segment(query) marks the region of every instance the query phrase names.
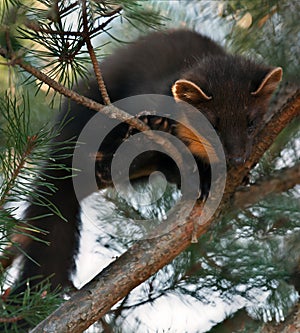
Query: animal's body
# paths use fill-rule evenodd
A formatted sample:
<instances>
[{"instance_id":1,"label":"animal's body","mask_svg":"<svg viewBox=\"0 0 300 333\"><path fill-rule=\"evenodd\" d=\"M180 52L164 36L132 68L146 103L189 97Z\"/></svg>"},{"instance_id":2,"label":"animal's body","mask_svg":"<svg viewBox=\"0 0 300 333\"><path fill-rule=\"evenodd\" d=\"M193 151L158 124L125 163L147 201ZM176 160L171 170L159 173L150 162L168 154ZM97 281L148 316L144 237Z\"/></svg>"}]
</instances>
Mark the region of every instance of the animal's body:
<instances>
[{"instance_id":1,"label":"animal's body","mask_svg":"<svg viewBox=\"0 0 300 333\"><path fill-rule=\"evenodd\" d=\"M269 99L281 78L281 69L256 64L241 57L227 54L224 49L209 39L197 33L188 31L172 31L151 34L128 46L116 50L114 54L106 58L100 65L109 96L112 102L131 96L141 94L160 94L172 96L176 99L190 103L204 114L218 133L223 144L228 164L242 164L249 155L255 134L263 124L263 118L267 110ZM29 242L24 249L35 262L25 257L20 281L38 275L45 278L49 276L53 288L59 285L66 288L70 283L70 274L74 268L74 258L78 245L79 204L75 195L70 171L48 171L47 180L53 182L58 190L48 198L56 205L67 222L55 214L45 217L49 212L47 208L32 204L25 211L24 219L45 215L43 217L29 222L48 232L43 237L50 245L36 241ZM176 127L167 120L164 124L154 117L142 118L151 127L168 131L182 139L191 150L208 182L201 184L202 197L208 196L210 176L207 156L200 150L201 146L184 127ZM145 154L132 170L132 178L136 178L140 175L145 176L155 169L163 171L169 180L178 182L177 169L168 157L160 154L154 156ZM67 123L57 141L63 141L70 138L77 138L85 125L95 112L71 101L68 118L72 119ZM121 124L102 145L100 155L111 155L129 132L128 124ZM97 101L103 103L96 81L93 79L77 87L79 93ZM108 171L103 177L97 177L99 188L110 186L110 175ZM97 163L96 173L104 173L110 163L104 164L102 157ZM72 158L60 160L50 152L51 164L55 158L57 163L64 163L71 167ZM65 116L68 109L68 102L65 106L61 119ZM194 123L195 127L202 125Z\"/></svg>"}]
</instances>

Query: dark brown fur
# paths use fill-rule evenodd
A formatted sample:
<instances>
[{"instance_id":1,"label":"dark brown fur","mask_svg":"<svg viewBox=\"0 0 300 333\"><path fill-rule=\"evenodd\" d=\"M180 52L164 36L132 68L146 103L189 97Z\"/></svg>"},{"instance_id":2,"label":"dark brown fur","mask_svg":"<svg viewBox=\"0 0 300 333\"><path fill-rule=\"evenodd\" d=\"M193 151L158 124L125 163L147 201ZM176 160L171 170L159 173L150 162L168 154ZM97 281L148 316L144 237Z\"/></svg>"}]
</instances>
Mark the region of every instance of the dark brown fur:
<instances>
[{"instance_id":1,"label":"dark brown fur","mask_svg":"<svg viewBox=\"0 0 300 333\"><path fill-rule=\"evenodd\" d=\"M281 69L272 69L237 56L228 55L222 48L209 39L194 32L186 31L175 31L152 34L127 47L118 50L100 64L109 95L113 102L129 96L146 93L172 95L172 86L175 99L188 102L200 110L210 121L219 135L224 147L228 163L235 164L243 163L249 154L255 133L261 127L270 97L281 77ZM74 192L71 178L60 179L69 175L68 171L52 171L47 180L52 181L57 188L57 193L48 197L60 210L67 222L55 215L35 220L31 223L48 232L42 237L51 245L33 241L24 249L39 265L26 258L20 277L22 281L37 275L44 277L52 276L50 280L53 288L59 285L64 287L70 284L70 274L74 268L74 258L78 244L78 220L79 206ZM203 197L207 196L210 184L210 171L200 138L193 137L189 130L167 119L158 119L154 117L143 117L151 128L167 131L182 138L196 158L202 173L207 176L206 180L201 186ZM97 157L96 172L99 188L111 186L110 169L111 158L114 152L128 134L130 130L127 124L120 124L103 143ZM169 180L179 183L178 170L170 158L165 155L148 152L134 162L131 172L132 178L147 176L151 171L159 169L164 172ZM72 102L68 118L75 118L67 124L57 141L62 141L79 135L82 129L95 112ZM81 94L103 103L94 79L77 88ZM25 212L25 219L50 213L47 208L31 204ZM51 153L58 163L64 162L71 167L71 158L61 161ZM87 185L85 194L87 195L93 190ZM66 103L65 110L60 119L64 118L68 108Z\"/></svg>"}]
</instances>

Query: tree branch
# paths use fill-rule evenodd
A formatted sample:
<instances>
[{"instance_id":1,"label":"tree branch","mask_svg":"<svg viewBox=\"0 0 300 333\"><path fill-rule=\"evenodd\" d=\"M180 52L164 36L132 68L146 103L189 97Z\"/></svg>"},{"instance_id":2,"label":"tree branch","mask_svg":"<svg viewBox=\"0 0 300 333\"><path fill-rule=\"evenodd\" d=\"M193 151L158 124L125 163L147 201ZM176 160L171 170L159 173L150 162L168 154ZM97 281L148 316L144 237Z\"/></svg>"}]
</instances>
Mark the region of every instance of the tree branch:
<instances>
[{"instance_id":1,"label":"tree branch","mask_svg":"<svg viewBox=\"0 0 300 333\"><path fill-rule=\"evenodd\" d=\"M88 108L102 113L112 119L117 119L121 121L127 123L133 127L141 131L149 130L149 127L143 122L137 118L115 107L111 104L107 106L105 106L81 95L72 90L69 89L58 82L54 80L30 64L25 62L22 58L14 53L12 49L6 49L0 47L0 55L10 60L7 65L13 66L17 65L44 83L45 83L51 88L63 95ZM10 43L6 44L10 46Z\"/></svg>"},{"instance_id":2,"label":"tree branch","mask_svg":"<svg viewBox=\"0 0 300 333\"><path fill-rule=\"evenodd\" d=\"M100 68L99 64L97 59L91 42L88 23L88 18L87 14L86 1L84 0L82 2L82 9L83 27L83 31L85 38L84 38L93 66L94 71L97 81L99 89L100 92L104 102L107 105L111 104L111 102L106 88Z\"/></svg>"},{"instance_id":3,"label":"tree branch","mask_svg":"<svg viewBox=\"0 0 300 333\"><path fill-rule=\"evenodd\" d=\"M252 205L272 193L277 193L286 191L292 188L296 185L300 183L300 164L296 164L296 165L290 168L285 168L276 172L270 176L257 181L257 182L249 187L244 187L240 190L235 193L233 206L236 208L246 208Z\"/></svg>"},{"instance_id":4,"label":"tree branch","mask_svg":"<svg viewBox=\"0 0 300 333\"><path fill-rule=\"evenodd\" d=\"M284 322L279 323L275 321L268 323L262 323L250 317L244 309L237 311L234 315L229 317L222 322L216 325L212 330L215 333L220 333L245 332L245 327L248 327L247 332L273 333L294 333L299 332L300 312L300 302L294 307L294 311L288 315Z\"/></svg>"},{"instance_id":5,"label":"tree branch","mask_svg":"<svg viewBox=\"0 0 300 333\"><path fill-rule=\"evenodd\" d=\"M112 119L117 119L121 122L127 123L134 128L142 132L144 131L148 138L161 145L165 147L168 152L175 154L178 158L178 166L182 165L182 161L181 156L175 146L170 142L161 137L157 134L151 130L151 128L139 119L118 108L111 104L105 106L79 94L74 91L67 88L34 67L29 64L24 62L20 57L16 59L12 60L12 65L16 64L52 88L57 91L61 94L90 109L100 112L108 117ZM0 56L1 54L1 48L0 50Z\"/></svg>"},{"instance_id":6,"label":"tree branch","mask_svg":"<svg viewBox=\"0 0 300 333\"><path fill-rule=\"evenodd\" d=\"M294 119L300 115L300 89L297 89L293 95L288 99L278 112L276 112L270 120L262 130L256 138L254 142L255 152L251 157L248 164L252 163L251 167L257 163L267 149L271 146L275 139L282 130Z\"/></svg>"},{"instance_id":7,"label":"tree branch","mask_svg":"<svg viewBox=\"0 0 300 333\"><path fill-rule=\"evenodd\" d=\"M291 121L299 117L300 113L300 89L297 89L294 93L286 102L280 109L279 111L274 113L273 117L269 120L254 140L252 153L248 160L246 161L245 165L235 168L234 171L228 170L227 177L226 187L225 192L229 192L233 194L239 184L240 185L242 183L241 176L246 177L251 169L257 164L264 153L268 150L279 134Z\"/></svg>"},{"instance_id":8,"label":"tree branch","mask_svg":"<svg viewBox=\"0 0 300 333\"><path fill-rule=\"evenodd\" d=\"M202 211L202 204L198 203L194 208L189 219L178 225L177 220L180 220L181 216L172 217L175 221L165 221L166 224L174 223L177 227L166 233L161 233L150 239L145 239L137 242L125 253L107 267L94 279L35 328L32 333L49 331L54 332L81 332L105 314L117 302L123 298L135 287L147 279L172 260L190 245L191 237ZM255 165L263 154L269 147L275 138L291 119L299 115L300 95L299 89L294 95L271 120L262 131L256 141L257 145L250 159L245 166L241 167L237 170L229 170L226 191L221 204L214 216L204 224L197 227L196 233L197 237L206 232L212 223L225 212L229 204L229 198L236 189L253 165ZM18 65L60 93L89 108L103 113L112 118L116 118L129 124L141 131L149 129L144 123L124 112L112 106L106 107L92 100L82 96L68 89L25 62L21 58L11 59L11 65ZM0 54L7 56L7 50L0 49Z\"/></svg>"},{"instance_id":9,"label":"tree branch","mask_svg":"<svg viewBox=\"0 0 300 333\"><path fill-rule=\"evenodd\" d=\"M110 118L120 120L121 122L125 122L129 124L140 131L144 131L150 129L147 125L138 119L112 105L105 106L81 95L72 90L69 89L49 77L45 74L29 64L24 62L20 57L13 62L18 65L26 71L45 83L56 91L78 103L88 108L102 113Z\"/></svg>"},{"instance_id":10,"label":"tree branch","mask_svg":"<svg viewBox=\"0 0 300 333\"><path fill-rule=\"evenodd\" d=\"M192 235L202 210L202 204L198 202L195 206L188 220L183 222L179 225L177 221L182 214L176 216L173 221L167 220L166 224L174 223L175 227L166 233L160 231L155 237L138 241L126 252L102 271L90 282L34 329L31 333L36 333L48 331L69 332L75 333L83 331L109 311L112 306L128 294L135 287L146 280L173 259L190 245ZM219 207L212 218L204 224L197 226L196 234L198 238L207 231L211 224L223 215L230 204L230 198L249 170L247 165L238 169L228 170L226 192ZM274 139L280 132L299 112L299 92L296 93L270 121L262 133L270 135ZM248 165L254 165L253 162L258 160L269 147L271 143L268 139L263 141L253 152ZM293 176L287 172L287 177Z\"/></svg>"},{"instance_id":11,"label":"tree branch","mask_svg":"<svg viewBox=\"0 0 300 333\"><path fill-rule=\"evenodd\" d=\"M21 57L15 58L14 53L10 54L10 52L4 48L0 48L0 54L7 58L9 53L11 57L9 64L13 66L18 65L26 71L61 94L88 108L99 112L113 119L117 119L121 122L126 122L132 127L140 131L144 131L145 135L147 135L149 139L165 147L173 156L177 156L179 166L184 165L180 154L175 146L170 142L161 137L150 129L150 127L136 117L134 117L111 104L105 106L81 95L72 90L69 89L62 85L34 67L27 63L25 63ZM7 248L10 252L9 258L3 258L3 263L6 268L11 265L13 260L19 252L13 245ZM26 237L19 239L23 245L28 241ZM99 68L98 74L101 73ZM92 47L91 50L94 55Z\"/></svg>"},{"instance_id":12,"label":"tree branch","mask_svg":"<svg viewBox=\"0 0 300 333\"><path fill-rule=\"evenodd\" d=\"M134 288L151 276L168 263L190 245L191 236L194 226L194 219L198 219L202 209L196 205L192 213L192 217L185 223L172 230L168 233L158 236L155 238L138 241L126 252L102 271L98 276L80 290L67 302L61 306L44 321L31 331L33 333L49 331L58 332L70 332L74 333L81 332L103 316L116 303L124 297ZM212 220L203 225L199 226L197 232L198 236L206 232ZM174 223L177 221L167 221L165 223Z\"/></svg>"}]
</instances>

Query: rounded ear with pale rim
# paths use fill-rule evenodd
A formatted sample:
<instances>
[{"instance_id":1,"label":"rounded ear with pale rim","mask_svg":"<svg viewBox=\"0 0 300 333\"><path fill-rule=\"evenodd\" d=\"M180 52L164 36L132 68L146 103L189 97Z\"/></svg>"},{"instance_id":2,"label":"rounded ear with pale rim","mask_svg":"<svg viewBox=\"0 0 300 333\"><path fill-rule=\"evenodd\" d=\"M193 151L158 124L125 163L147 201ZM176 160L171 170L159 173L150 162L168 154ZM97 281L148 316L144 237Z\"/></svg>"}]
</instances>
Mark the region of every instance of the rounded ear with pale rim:
<instances>
[{"instance_id":1,"label":"rounded ear with pale rim","mask_svg":"<svg viewBox=\"0 0 300 333\"><path fill-rule=\"evenodd\" d=\"M181 79L176 81L172 88L172 92L175 100L178 101L183 101L193 105L196 105L202 102L208 101L212 99L212 97L205 94L201 88L194 83L188 80Z\"/></svg>"},{"instance_id":2,"label":"rounded ear with pale rim","mask_svg":"<svg viewBox=\"0 0 300 333\"><path fill-rule=\"evenodd\" d=\"M252 92L251 91L251 95L256 96L271 94L274 92L282 78L282 74L283 72L281 67L277 67L277 68L272 69L265 77L260 84L256 91Z\"/></svg>"}]
</instances>

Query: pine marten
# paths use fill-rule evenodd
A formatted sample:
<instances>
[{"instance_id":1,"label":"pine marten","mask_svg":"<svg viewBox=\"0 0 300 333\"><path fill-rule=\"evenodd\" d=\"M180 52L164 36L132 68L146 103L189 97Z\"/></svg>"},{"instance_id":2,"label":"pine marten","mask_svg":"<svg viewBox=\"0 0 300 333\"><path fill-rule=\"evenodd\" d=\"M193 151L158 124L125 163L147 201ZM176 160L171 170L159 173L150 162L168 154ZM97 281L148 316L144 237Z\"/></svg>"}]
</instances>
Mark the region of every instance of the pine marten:
<instances>
[{"instance_id":1,"label":"pine marten","mask_svg":"<svg viewBox=\"0 0 300 333\"><path fill-rule=\"evenodd\" d=\"M173 96L175 100L187 102L202 112L208 119L218 134L223 145L227 163L231 165L241 165L250 154L254 136L263 124L263 118L267 110L270 98L282 78L282 69L269 67L252 61L240 56L228 54L224 49L208 38L192 31L179 30L153 33L117 50L100 64L101 69L110 99L114 102L123 98L140 94L159 94ZM49 196L49 200L60 210L67 222L56 215L45 216L51 212L46 208L31 203L24 213L24 219L40 216L44 217L29 221L35 226L48 232L41 238L50 244L32 240L24 249L27 253L19 280L24 281L35 276L40 276L33 284L49 276L52 288L59 286L64 287L71 285L70 275L74 269L74 259L78 246L79 204L75 195L70 171L48 170L45 181L52 182L58 190ZM210 181L209 166L200 142L186 127L170 124L167 119L156 119L154 115L141 117L150 127L172 132L188 146L198 162L201 171L208 179L201 184L202 197L209 195ZM123 123L106 138L97 155L101 157L96 162L96 173L99 188L110 186L109 159L101 158L113 154L130 130L129 125ZM56 140L62 142L71 138L77 138L85 125L95 112L73 102L67 101L58 122L67 116L69 120ZM136 178L140 174L144 176L155 169L162 170L170 181L179 182L176 167L164 154L146 155L141 156L137 167L132 170L131 177ZM79 93L102 103L104 103L94 78L87 82L83 82L77 89ZM61 160L54 154L49 152L50 160L72 167L72 158ZM44 191L50 192L45 186ZM196 127L202 124L192 124ZM86 194L90 193L87 187Z\"/></svg>"}]
</instances>

